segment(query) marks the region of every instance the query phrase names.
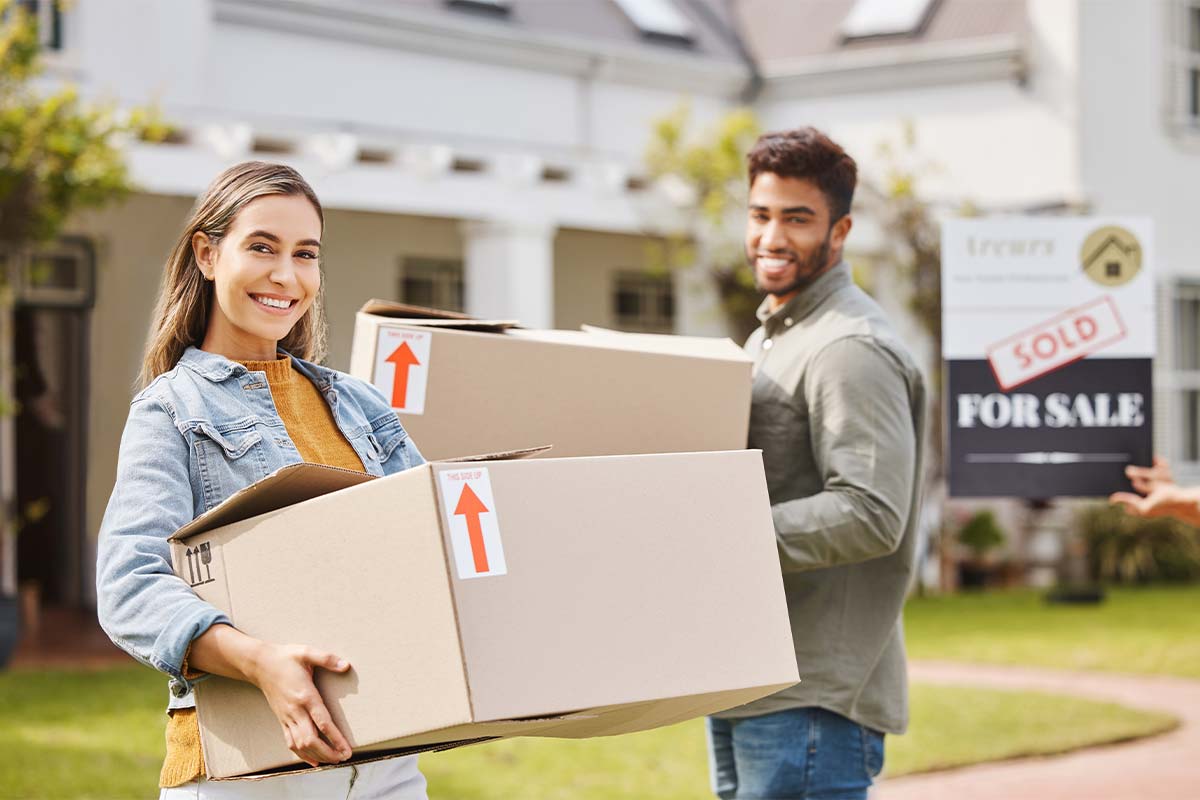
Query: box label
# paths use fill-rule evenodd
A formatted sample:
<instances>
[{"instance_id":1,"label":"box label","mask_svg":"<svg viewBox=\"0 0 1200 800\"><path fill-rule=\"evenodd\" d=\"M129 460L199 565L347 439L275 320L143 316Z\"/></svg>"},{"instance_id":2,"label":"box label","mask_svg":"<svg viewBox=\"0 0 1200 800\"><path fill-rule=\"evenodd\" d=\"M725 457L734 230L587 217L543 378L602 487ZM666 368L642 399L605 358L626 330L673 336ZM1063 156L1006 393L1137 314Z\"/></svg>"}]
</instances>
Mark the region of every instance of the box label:
<instances>
[{"instance_id":1,"label":"box label","mask_svg":"<svg viewBox=\"0 0 1200 800\"><path fill-rule=\"evenodd\" d=\"M496 508L487 467L464 468L439 472L439 480L458 576L463 579L504 575L507 571Z\"/></svg>"},{"instance_id":2,"label":"box label","mask_svg":"<svg viewBox=\"0 0 1200 800\"><path fill-rule=\"evenodd\" d=\"M183 576L191 587L194 588L211 583L215 580L212 573L212 550L209 542L202 542L193 547L186 547L184 553L184 562L181 566Z\"/></svg>"},{"instance_id":3,"label":"box label","mask_svg":"<svg viewBox=\"0 0 1200 800\"><path fill-rule=\"evenodd\" d=\"M424 410L432 336L430 332L381 327L377 337L372 383L388 397L393 408L399 412L411 414L423 414Z\"/></svg>"}]
</instances>

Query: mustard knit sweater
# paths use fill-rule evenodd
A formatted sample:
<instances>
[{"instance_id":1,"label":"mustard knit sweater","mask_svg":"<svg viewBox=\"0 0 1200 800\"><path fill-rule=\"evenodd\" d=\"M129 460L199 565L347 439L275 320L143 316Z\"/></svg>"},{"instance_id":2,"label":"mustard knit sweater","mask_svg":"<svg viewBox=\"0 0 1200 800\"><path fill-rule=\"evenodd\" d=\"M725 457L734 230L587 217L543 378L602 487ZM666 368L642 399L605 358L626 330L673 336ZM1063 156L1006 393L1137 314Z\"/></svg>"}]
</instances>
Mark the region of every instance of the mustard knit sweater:
<instances>
[{"instance_id":1,"label":"mustard knit sweater","mask_svg":"<svg viewBox=\"0 0 1200 800\"><path fill-rule=\"evenodd\" d=\"M250 371L265 371L276 408L303 461L365 472L361 460L337 427L331 411L315 386L302 375L293 370L289 359L285 356L273 361L241 361ZM195 708L171 711L166 732L166 756L160 776L160 787L167 788L181 785L206 775ZM200 675L189 671L185 657L184 672L190 679Z\"/></svg>"}]
</instances>

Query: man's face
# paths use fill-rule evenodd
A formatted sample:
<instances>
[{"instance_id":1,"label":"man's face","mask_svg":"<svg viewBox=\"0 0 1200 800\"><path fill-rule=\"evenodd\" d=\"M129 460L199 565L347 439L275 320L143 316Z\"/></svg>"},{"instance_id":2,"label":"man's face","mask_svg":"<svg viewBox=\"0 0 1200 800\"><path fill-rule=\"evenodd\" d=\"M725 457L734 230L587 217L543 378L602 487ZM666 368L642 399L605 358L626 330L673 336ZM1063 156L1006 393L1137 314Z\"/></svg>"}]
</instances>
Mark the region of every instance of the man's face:
<instances>
[{"instance_id":1,"label":"man's face","mask_svg":"<svg viewBox=\"0 0 1200 800\"><path fill-rule=\"evenodd\" d=\"M849 215L842 216L831 227L828 203L816 184L806 179L782 177L773 173L760 173L750 188L746 241L746 256L754 272L757 287L771 296L774 307L783 304L839 261L843 245L851 224Z\"/></svg>"}]
</instances>

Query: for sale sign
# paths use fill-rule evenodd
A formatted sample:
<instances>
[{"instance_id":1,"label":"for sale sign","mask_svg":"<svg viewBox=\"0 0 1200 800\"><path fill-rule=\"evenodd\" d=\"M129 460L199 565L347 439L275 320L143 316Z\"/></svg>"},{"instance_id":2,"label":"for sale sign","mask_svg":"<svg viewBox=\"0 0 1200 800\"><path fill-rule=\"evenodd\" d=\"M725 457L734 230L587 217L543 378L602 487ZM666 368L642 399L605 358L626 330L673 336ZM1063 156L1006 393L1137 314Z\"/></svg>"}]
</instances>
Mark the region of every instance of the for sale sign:
<instances>
[{"instance_id":1,"label":"for sale sign","mask_svg":"<svg viewBox=\"0 0 1200 800\"><path fill-rule=\"evenodd\" d=\"M1152 229L1148 220L1050 219L1009 218L993 220L953 220L944 225L942 242L943 348L945 361L949 483L952 496L1010 496L1032 498L1063 496L1104 496L1129 486L1123 474L1127 463L1150 464L1152 453L1152 371L1155 343Z\"/></svg>"}]
</instances>

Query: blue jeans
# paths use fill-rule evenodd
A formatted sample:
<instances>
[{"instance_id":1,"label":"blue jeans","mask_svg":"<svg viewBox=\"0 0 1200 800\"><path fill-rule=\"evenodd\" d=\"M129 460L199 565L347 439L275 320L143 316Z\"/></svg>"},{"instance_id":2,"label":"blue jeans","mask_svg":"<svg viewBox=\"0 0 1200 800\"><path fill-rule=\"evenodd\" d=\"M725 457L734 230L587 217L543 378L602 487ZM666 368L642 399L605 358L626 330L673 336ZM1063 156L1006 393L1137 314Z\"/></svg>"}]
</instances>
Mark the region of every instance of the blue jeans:
<instances>
[{"instance_id":1,"label":"blue jeans","mask_svg":"<svg viewBox=\"0 0 1200 800\"><path fill-rule=\"evenodd\" d=\"M723 800L865 800L869 787L882 770L884 755L883 734L822 708L808 707L741 719L708 718L708 739L713 792Z\"/></svg>"}]
</instances>

